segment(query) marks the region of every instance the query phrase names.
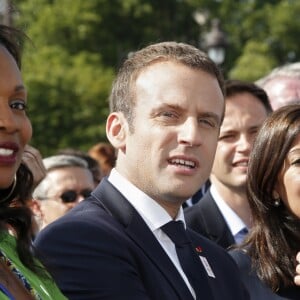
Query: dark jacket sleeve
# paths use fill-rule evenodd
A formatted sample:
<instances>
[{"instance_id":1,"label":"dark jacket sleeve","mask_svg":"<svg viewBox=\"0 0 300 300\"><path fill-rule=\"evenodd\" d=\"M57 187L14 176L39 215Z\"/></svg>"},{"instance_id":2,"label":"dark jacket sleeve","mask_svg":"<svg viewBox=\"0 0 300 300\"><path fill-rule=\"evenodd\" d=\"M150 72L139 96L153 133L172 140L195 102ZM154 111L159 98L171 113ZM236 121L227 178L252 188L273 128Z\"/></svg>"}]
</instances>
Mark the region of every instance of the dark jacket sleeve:
<instances>
[{"instance_id":1,"label":"dark jacket sleeve","mask_svg":"<svg viewBox=\"0 0 300 300\"><path fill-rule=\"evenodd\" d=\"M86 222L61 222L49 225L36 237L35 246L42 260L57 283L62 292L70 299L75 300L123 299L126 294L126 299L143 300L150 300L137 273L138 267L135 262L131 259L132 255L128 255L128 250L124 241L124 237L111 234L112 230L105 230L105 224L102 229ZM95 282L101 282L101 284L95 284ZM89 237L87 242L84 241Z\"/></svg>"}]
</instances>

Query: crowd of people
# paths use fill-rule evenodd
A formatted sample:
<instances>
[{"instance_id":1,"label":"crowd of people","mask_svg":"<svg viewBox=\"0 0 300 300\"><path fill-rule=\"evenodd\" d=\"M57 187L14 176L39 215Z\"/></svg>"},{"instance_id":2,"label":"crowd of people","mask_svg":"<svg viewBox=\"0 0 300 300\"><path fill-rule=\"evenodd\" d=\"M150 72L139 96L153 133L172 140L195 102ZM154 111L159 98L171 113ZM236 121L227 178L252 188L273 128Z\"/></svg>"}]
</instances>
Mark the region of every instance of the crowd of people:
<instances>
[{"instance_id":1,"label":"crowd of people","mask_svg":"<svg viewBox=\"0 0 300 300\"><path fill-rule=\"evenodd\" d=\"M25 110L28 104L27 93L21 73L20 39L26 37L20 31L0 24L0 299L75 299L191 300L195 299L254 300L300 299L300 201L300 62L279 67L255 83L237 80L225 80L219 68L205 53L191 45L175 42L162 42L149 45L131 54L120 68L113 83L109 101L110 111L106 123L107 142L97 143L85 152L78 149L59 149L51 157L42 157L41 153L30 145L32 129Z\"/></svg>"}]
</instances>

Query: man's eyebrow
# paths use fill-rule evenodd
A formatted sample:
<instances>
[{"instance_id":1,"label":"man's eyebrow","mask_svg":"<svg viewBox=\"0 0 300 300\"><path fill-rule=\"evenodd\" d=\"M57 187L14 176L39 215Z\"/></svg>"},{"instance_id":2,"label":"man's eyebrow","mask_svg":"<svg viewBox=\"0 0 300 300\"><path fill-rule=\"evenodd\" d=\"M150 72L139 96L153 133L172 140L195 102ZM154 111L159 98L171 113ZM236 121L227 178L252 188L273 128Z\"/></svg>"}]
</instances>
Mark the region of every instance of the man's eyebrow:
<instances>
[{"instance_id":1,"label":"man's eyebrow","mask_svg":"<svg viewBox=\"0 0 300 300\"><path fill-rule=\"evenodd\" d=\"M259 125L259 124L251 126L247 129L250 130L255 130L260 129L262 124Z\"/></svg>"},{"instance_id":2,"label":"man's eyebrow","mask_svg":"<svg viewBox=\"0 0 300 300\"><path fill-rule=\"evenodd\" d=\"M223 131L222 129L221 127L220 134L222 133L222 134L226 133L225 134L230 133L234 133L237 131L235 129L231 128L227 129L226 127Z\"/></svg>"},{"instance_id":3,"label":"man's eyebrow","mask_svg":"<svg viewBox=\"0 0 300 300\"><path fill-rule=\"evenodd\" d=\"M161 105L162 108L166 108L178 110L185 110L183 107L177 104L172 104L164 103Z\"/></svg>"}]
</instances>

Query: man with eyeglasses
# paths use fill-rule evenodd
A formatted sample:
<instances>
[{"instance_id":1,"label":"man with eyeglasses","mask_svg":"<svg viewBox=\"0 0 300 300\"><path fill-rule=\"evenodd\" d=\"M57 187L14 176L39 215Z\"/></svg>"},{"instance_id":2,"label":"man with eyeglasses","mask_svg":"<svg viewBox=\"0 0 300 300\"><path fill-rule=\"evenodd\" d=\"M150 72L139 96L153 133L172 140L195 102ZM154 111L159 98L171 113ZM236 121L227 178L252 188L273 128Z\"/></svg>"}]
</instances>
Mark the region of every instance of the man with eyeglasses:
<instances>
[{"instance_id":1,"label":"man with eyeglasses","mask_svg":"<svg viewBox=\"0 0 300 300\"><path fill-rule=\"evenodd\" d=\"M43 162L47 171L46 177L43 179L33 192L33 197L36 201L32 208L41 229L58 218L62 216L85 198L89 196L94 187L94 183L92 174L88 167L88 163L79 157L71 155L55 155L43 159Z\"/></svg>"}]
</instances>

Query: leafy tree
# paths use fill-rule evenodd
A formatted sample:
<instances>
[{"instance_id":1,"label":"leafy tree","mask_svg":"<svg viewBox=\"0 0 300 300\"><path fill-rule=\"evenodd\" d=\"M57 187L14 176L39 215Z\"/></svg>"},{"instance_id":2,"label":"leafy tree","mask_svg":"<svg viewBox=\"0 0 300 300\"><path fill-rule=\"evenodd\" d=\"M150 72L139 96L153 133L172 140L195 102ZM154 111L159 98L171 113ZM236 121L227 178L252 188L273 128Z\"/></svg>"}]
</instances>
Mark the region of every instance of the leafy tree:
<instances>
[{"instance_id":1,"label":"leafy tree","mask_svg":"<svg viewBox=\"0 0 300 300\"><path fill-rule=\"evenodd\" d=\"M97 25L98 19L91 1L65 1L65 7L60 6L60 1L42 1L23 1L19 7L24 9L20 22L32 40L34 44L27 44L23 58L23 70L24 78L29 90L29 112L33 125L34 133L32 143L39 148L44 155L49 155L61 148L72 147L87 150L92 144L105 139L104 125L108 109L107 98L114 75L113 67L104 66L101 52L94 51L92 44L95 37L91 33Z\"/></svg>"},{"instance_id":2,"label":"leafy tree","mask_svg":"<svg viewBox=\"0 0 300 300\"><path fill-rule=\"evenodd\" d=\"M34 133L33 137L34 144L47 154L60 148L71 147L86 149L99 140L104 139L105 134L104 129L105 119L108 112L108 106L107 102L108 92L113 76L113 71L102 67L98 56L94 54L82 52L76 55L71 56L60 47L54 46L49 47L39 48L38 55L26 56L28 60L24 60L24 69L25 78L29 91L29 112L33 125Z\"/></svg>"},{"instance_id":3,"label":"leafy tree","mask_svg":"<svg viewBox=\"0 0 300 300\"><path fill-rule=\"evenodd\" d=\"M222 66L226 77L248 80L255 80L264 75L274 67L290 61L299 60L300 52L297 41L300 34L300 1L296 0L132 0L18 0L17 5L18 13L15 17L15 22L24 29L33 42L26 44L23 59L24 78L29 90L30 106L30 114L34 130L33 144L41 150L43 155L48 155L63 147L73 147L85 150L93 144L105 138L105 119L108 112L107 101L111 84L120 63L129 53L150 43L166 40L177 40L203 47L200 43L210 26L212 18L219 18L223 29L227 33L229 44L227 49L225 62ZM197 25L193 17L195 10L201 10L207 18L201 26Z\"/></svg>"},{"instance_id":4,"label":"leafy tree","mask_svg":"<svg viewBox=\"0 0 300 300\"><path fill-rule=\"evenodd\" d=\"M247 1L240 1L238 3L247 2L244 8L239 7L239 16L235 17L236 22L223 25L230 34L231 42L228 52L232 50L231 57L227 62L228 77L242 78L246 80L255 80L269 72L272 68L286 63L299 60L300 54L297 38L300 33L300 21L298 17L300 12L300 2L292 0L274 1ZM234 1L223 1L230 2L232 6Z\"/></svg>"},{"instance_id":5,"label":"leafy tree","mask_svg":"<svg viewBox=\"0 0 300 300\"><path fill-rule=\"evenodd\" d=\"M276 61L274 57L270 56L270 50L268 45L255 42L250 40L246 45L244 49L243 55L237 59L236 67L234 67L230 70L229 75L230 78L237 78L241 80L255 81L263 74L267 73L268 71L276 66ZM255 67L248 67L253 65L253 62L255 62Z\"/></svg>"}]
</instances>

